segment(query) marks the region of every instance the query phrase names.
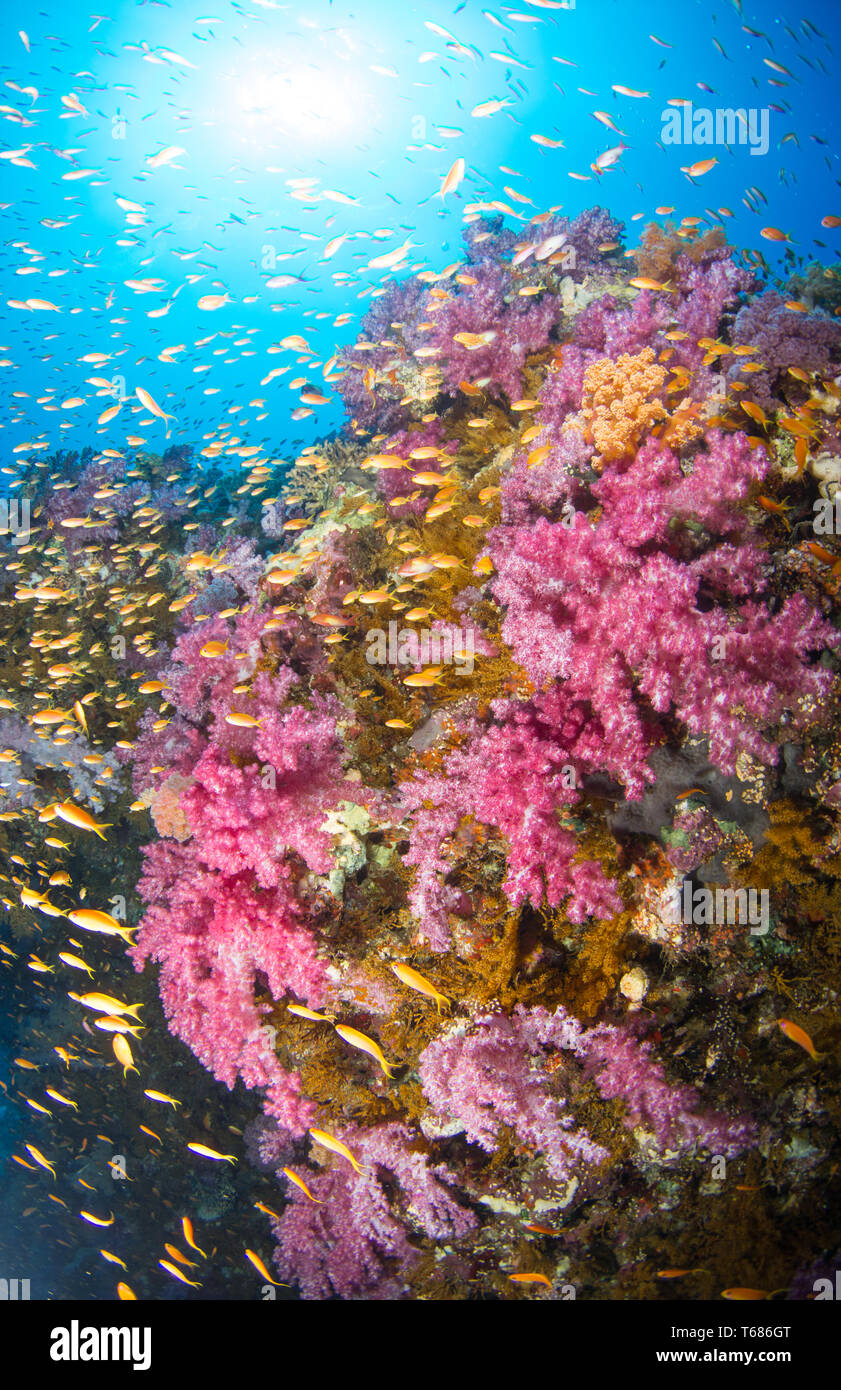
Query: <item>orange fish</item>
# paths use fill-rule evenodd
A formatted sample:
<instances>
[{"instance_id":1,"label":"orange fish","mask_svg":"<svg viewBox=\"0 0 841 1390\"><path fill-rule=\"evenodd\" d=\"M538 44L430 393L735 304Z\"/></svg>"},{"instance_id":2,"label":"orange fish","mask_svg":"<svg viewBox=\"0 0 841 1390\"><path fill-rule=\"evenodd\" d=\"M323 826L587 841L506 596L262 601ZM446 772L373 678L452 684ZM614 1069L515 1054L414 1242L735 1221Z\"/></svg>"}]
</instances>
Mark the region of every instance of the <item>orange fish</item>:
<instances>
[{"instance_id":1,"label":"orange fish","mask_svg":"<svg viewBox=\"0 0 841 1390\"><path fill-rule=\"evenodd\" d=\"M235 1165L237 1161L236 1157L232 1155L225 1155L203 1144L197 1143L188 1143L187 1148L198 1155L217 1161L228 1161Z\"/></svg>"},{"instance_id":2,"label":"orange fish","mask_svg":"<svg viewBox=\"0 0 841 1390\"><path fill-rule=\"evenodd\" d=\"M98 823L87 811L71 802L64 802L56 805L55 810L57 815L63 820L76 828L91 831L97 834L101 839L106 840L103 830L111 827L106 823Z\"/></svg>"},{"instance_id":3,"label":"orange fish","mask_svg":"<svg viewBox=\"0 0 841 1390\"><path fill-rule=\"evenodd\" d=\"M744 400L739 403L741 407L749 417L762 427L767 427L768 422L765 413L759 405L754 402Z\"/></svg>"},{"instance_id":4,"label":"orange fish","mask_svg":"<svg viewBox=\"0 0 841 1390\"><path fill-rule=\"evenodd\" d=\"M191 1220L186 1216L182 1218L182 1228L185 1239L190 1247L194 1249L204 1258L206 1258L205 1254L197 1244L195 1240L194 1232Z\"/></svg>"},{"instance_id":5,"label":"orange fish","mask_svg":"<svg viewBox=\"0 0 841 1390\"><path fill-rule=\"evenodd\" d=\"M641 290L660 291L670 291L672 287L668 284L646 277L635 277L628 282L633 287Z\"/></svg>"},{"instance_id":6,"label":"orange fish","mask_svg":"<svg viewBox=\"0 0 841 1390\"><path fill-rule=\"evenodd\" d=\"M316 1199L312 1194L306 1184L294 1171L289 1168L284 1168L280 1171L293 1183L315 1204L322 1204L320 1199ZM262 1210L268 1211L268 1208L261 1207Z\"/></svg>"},{"instance_id":7,"label":"orange fish","mask_svg":"<svg viewBox=\"0 0 841 1390\"><path fill-rule=\"evenodd\" d=\"M245 1256L264 1278L271 1284L282 1287L288 1287L288 1285L282 1284L273 1279L260 1256L250 1249L245 1249Z\"/></svg>"},{"instance_id":8,"label":"orange fish","mask_svg":"<svg viewBox=\"0 0 841 1390\"><path fill-rule=\"evenodd\" d=\"M272 1209L260 1202L255 1202L254 1207L264 1213L269 1215L275 1219L280 1221L280 1215Z\"/></svg>"},{"instance_id":9,"label":"orange fish","mask_svg":"<svg viewBox=\"0 0 841 1390\"><path fill-rule=\"evenodd\" d=\"M309 1133L317 1142L329 1150L342 1156L349 1161L357 1173L362 1173L362 1167L344 1143L325 1131L310 1128Z\"/></svg>"},{"instance_id":10,"label":"orange fish","mask_svg":"<svg viewBox=\"0 0 841 1390\"><path fill-rule=\"evenodd\" d=\"M138 1069L134 1064L134 1060L129 1043L124 1034L118 1033L112 1038L112 1046L116 1059L123 1067L125 1078L130 1070L140 1075Z\"/></svg>"},{"instance_id":11,"label":"orange fish","mask_svg":"<svg viewBox=\"0 0 841 1390\"><path fill-rule=\"evenodd\" d=\"M788 503L780 503L775 500L764 495L760 494L757 499L758 504L764 510L770 513L778 515L782 518L786 525L789 526L786 514Z\"/></svg>"},{"instance_id":12,"label":"orange fish","mask_svg":"<svg viewBox=\"0 0 841 1390\"><path fill-rule=\"evenodd\" d=\"M183 1283L192 1287L201 1287L200 1283L188 1279L177 1267L169 1261L162 1259L157 1263L168 1272L174 1278Z\"/></svg>"},{"instance_id":13,"label":"orange fish","mask_svg":"<svg viewBox=\"0 0 841 1390\"><path fill-rule=\"evenodd\" d=\"M691 177L700 177L713 169L719 162L717 158L710 158L710 159L699 161L687 167L681 166L681 171Z\"/></svg>"},{"instance_id":14,"label":"orange fish","mask_svg":"<svg viewBox=\"0 0 841 1390\"><path fill-rule=\"evenodd\" d=\"M735 1287L721 1291L721 1297L729 1300L738 1301L761 1301L767 1299L769 1296L768 1292L762 1290L747 1288Z\"/></svg>"},{"instance_id":15,"label":"orange fish","mask_svg":"<svg viewBox=\"0 0 841 1390\"><path fill-rule=\"evenodd\" d=\"M187 1268L198 1268L197 1262L190 1262L177 1247L169 1243L165 1243L165 1249L167 1253L173 1260Z\"/></svg>"},{"instance_id":16,"label":"orange fish","mask_svg":"<svg viewBox=\"0 0 841 1390\"><path fill-rule=\"evenodd\" d=\"M809 1054L813 1061L820 1061L825 1054L818 1053L810 1036L798 1025L786 1019L778 1019L778 1025L787 1038L801 1046Z\"/></svg>"},{"instance_id":17,"label":"orange fish","mask_svg":"<svg viewBox=\"0 0 841 1390\"><path fill-rule=\"evenodd\" d=\"M456 190L464 177L465 169L465 162L463 158L459 158L453 164L444 179L439 192L442 199L446 195Z\"/></svg>"},{"instance_id":18,"label":"orange fish","mask_svg":"<svg viewBox=\"0 0 841 1390\"><path fill-rule=\"evenodd\" d=\"M828 550L817 542L806 542L805 547L820 563L834 568L836 573L841 568L841 558Z\"/></svg>"}]
</instances>

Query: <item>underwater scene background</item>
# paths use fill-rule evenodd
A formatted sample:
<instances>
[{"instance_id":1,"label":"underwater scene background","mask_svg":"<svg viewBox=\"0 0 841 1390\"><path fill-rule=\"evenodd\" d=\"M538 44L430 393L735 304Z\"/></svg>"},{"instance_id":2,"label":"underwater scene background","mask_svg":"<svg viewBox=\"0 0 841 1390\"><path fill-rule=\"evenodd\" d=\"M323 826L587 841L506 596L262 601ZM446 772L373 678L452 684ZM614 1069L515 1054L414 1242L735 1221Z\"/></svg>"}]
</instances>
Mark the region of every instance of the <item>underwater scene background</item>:
<instances>
[{"instance_id":1,"label":"underwater scene background","mask_svg":"<svg viewBox=\"0 0 841 1390\"><path fill-rule=\"evenodd\" d=\"M447 1300L793 1303L836 1296L841 1182L841 747L838 699L841 575L841 303L837 5L529 0L510 6L240 2L31 7L3 4L0 521L0 988L0 1293L35 1300Z\"/></svg>"}]
</instances>

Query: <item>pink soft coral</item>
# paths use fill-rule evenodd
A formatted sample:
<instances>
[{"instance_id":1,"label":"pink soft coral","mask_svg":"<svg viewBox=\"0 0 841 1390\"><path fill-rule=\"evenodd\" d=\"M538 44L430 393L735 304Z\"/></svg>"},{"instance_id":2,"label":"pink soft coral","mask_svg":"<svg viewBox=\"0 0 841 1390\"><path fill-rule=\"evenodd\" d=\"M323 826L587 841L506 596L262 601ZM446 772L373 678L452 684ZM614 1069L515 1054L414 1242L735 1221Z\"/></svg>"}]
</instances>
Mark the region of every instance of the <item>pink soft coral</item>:
<instances>
[{"instance_id":1,"label":"pink soft coral","mask_svg":"<svg viewBox=\"0 0 841 1390\"><path fill-rule=\"evenodd\" d=\"M632 460L617 461L591 489L603 511L595 522L578 512L570 525L539 519L532 525L500 527L489 536L489 552L498 572L492 589L505 610L502 632L516 659L538 685L561 678L572 698L588 702L604 731L602 769L623 782L630 796L638 796L651 776L645 762L653 731L645 706L658 715L674 714L693 734L708 735L712 760L729 773L742 749L765 762L775 761L776 746L768 731L805 696L819 703L831 688L831 672L808 664L809 652L838 642L838 636L800 594L787 599L773 615L761 600L738 601L763 590L762 553L751 537L742 508L752 485L762 480L769 466L762 451L750 448L744 436L715 433L684 475L678 458L656 440L649 440Z\"/></svg>"},{"instance_id":2,"label":"pink soft coral","mask_svg":"<svg viewBox=\"0 0 841 1390\"><path fill-rule=\"evenodd\" d=\"M299 1098L297 1078L288 1075L276 1060L271 1033L262 1024L254 996L258 981L277 1000L290 990L316 1007L323 1001L324 969L314 936L302 923L315 906L315 890L306 887L307 874L327 874L333 867L331 834L322 827L327 813L344 799L359 799L359 785L342 777L343 749L327 699L313 695L312 709L277 707L295 678L285 667L274 677L262 670L254 673L250 695L236 699L255 710L256 727L236 728L227 723L238 660L257 660L256 641L263 619L250 613L235 634L246 643L244 658L235 650L216 660L201 657L199 644L209 640L208 632L180 639L168 678L173 697L183 710L176 736L149 728L144 737L151 747L171 746L180 781L178 830L191 837L182 845L164 840L148 848L139 891L147 905L132 957L138 970L149 957L161 963L161 994L171 1029L222 1082L267 1087L266 1110L293 1132L303 1132L312 1107ZM202 715L210 738L200 737L190 721ZM144 748L145 778L151 779L150 748Z\"/></svg>"},{"instance_id":3,"label":"pink soft coral","mask_svg":"<svg viewBox=\"0 0 841 1390\"><path fill-rule=\"evenodd\" d=\"M266 1111L292 1132L302 1133L310 1122L314 1107L300 1096L298 1079L282 1068L275 1054L272 1032L261 1023L261 1011L253 998L258 974L274 998L282 998L288 989L317 1008L322 1003L324 971L313 936L299 923L301 914L288 867L273 889L257 891L248 884L253 874L226 875L209 868L196 843L181 845L162 840L147 849L139 891L147 906L131 956L139 971L149 958L161 964L159 988L170 1030L189 1046L201 1063L230 1089L239 1077L247 1087L266 1087Z\"/></svg>"},{"instance_id":4,"label":"pink soft coral","mask_svg":"<svg viewBox=\"0 0 841 1390\"><path fill-rule=\"evenodd\" d=\"M581 777L596 766L604 735L580 704L571 702L562 688L557 687L531 702L494 702L497 723L486 726L476 723L466 744L445 756L442 774L420 773L400 787L403 807L410 812L410 846L404 861L417 869L409 901L421 924L421 934L435 951L446 949L450 939L447 915L458 910L462 895L444 880L454 867L447 854L446 841L466 818L497 827L507 844L508 871L503 886L512 903L547 901L552 907L569 897L567 912L577 922L590 913L605 918L620 910L621 902L597 863L579 859L576 835L563 821L563 811L578 803Z\"/></svg>"}]
</instances>

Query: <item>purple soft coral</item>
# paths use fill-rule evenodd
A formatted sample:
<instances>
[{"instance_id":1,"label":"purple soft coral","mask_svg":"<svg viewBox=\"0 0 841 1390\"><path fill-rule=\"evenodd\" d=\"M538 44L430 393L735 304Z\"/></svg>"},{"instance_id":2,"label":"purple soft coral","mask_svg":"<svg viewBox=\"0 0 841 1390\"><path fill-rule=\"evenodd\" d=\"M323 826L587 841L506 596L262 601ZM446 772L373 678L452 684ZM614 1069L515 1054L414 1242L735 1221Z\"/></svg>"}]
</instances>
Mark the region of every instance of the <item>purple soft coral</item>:
<instances>
[{"instance_id":1,"label":"purple soft coral","mask_svg":"<svg viewBox=\"0 0 841 1390\"><path fill-rule=\"evenodd\" d=\"M335 1135L349 1146L359 1164L359 1172L342 1163L307 1179L314 1201L296 1187L291 1190L291 1202L273 1226L279 1245L274 1259L282 1278L296 1280L305 1299L329 1297L377 1299L401 1298L407 1293L405 1277L420 1255L410 1240L405 1221L432 1240L447 1241L465 1234L477 1224L472 1213L454 1200L448 1188L454 1177L441 1165L431 1167L407 1126L393 1123L365 1130L344 1127ZM395 1200L388 1191L399 1194L403 1220L394 1212Z\"/></svg>"},{"instance_id":2,"label":"purple soft coral","mask_svg":"<svg viewBox=\"0 0 841 1390\"><path fill-rule=\"evenodd\" d=\"M455 1123L468 1139L491 1153L497 1148L500 1125L510 1125L523 1143L541 1152L548 1171L558 1182L600 1164L608 1155L583 1129L575 1130L565 1097L579 1095L582 1085L592 1076L603 1097L624 1102L626 1127L645 1126L662 1152L677 1156L696 1146L725 1154L735 1154L749 1142L755 1130L745 1116L729 1118L702 1109L700 1094L689 1085L671 1083L646 1042L641 1042L625 1027L605 1023L586 1030L560 1006L552 1013L541 1007L517 1007L512 1018L499 1014L476 1020L468 1030L458 1029L430 1044L420 1058L419 1071L425 1094L437 1113L432 1123L448 1131ZM567 1053L563 1067L545 1067L550 1054Z\"/></svg>"},{"instance_id":3,"label":"purple soft coral","mask_svg":"<svg viewBox=\"0 0 841 1390\"><path fill-rule=\"evenodd\" d=\"M513 1129L522 1143L541 1152L550 1175L557 1181L566 1181L578 1166L597 1165L609 1155L582 1130L575 1128L573 1118L565 1112L563 1100L550 1094L542 1075L532 1066L529 1046L518 1022L501 1015L477 1019L470 1030L434 1040L420 1056L419 1073L424 1093L445 1127L453 1120L471 1141L490 1153L497 1149L500 1128L504 1125Z\"/></svg>"},{"instance_id":4,"label":"purple soft coral","mask_svg":"<svg viewBox=\"0 0 841 1390\"><path fill-rule=\"evenodd\" d=\"M807 313L787 308L783 296L770 289L745 305L736 317L733 334L734 345L756 348L756 361L764 370L749 377L750 395L765 411L774 411L786 402L780 387L789 367L831 375L837 372L841 356L841 324L820 313ZM740 380L740 366L733 366L731 376Z\"/></svg>"},{"instance_id":5,"label":"purple soft coral","mask_svg":"<svg viewBox=\"0 0 841 1390\"><path fill-rule=\"evenodd\" d=\"M463 379L469 383L483 382L490 394L504 393L513 401L522 395L522 371L529 355L546 347L560 314L559 301L552 295L526 299L517 296L512 281L510 268L497 264L483 264L475 268L474 284L444 302L434 315L434 328L429 336L430 345L439 350L437 361L442 371L444 388L454 395ZM486 344L476 345L477 338L487 337Z\"/></svg>"}]
</instances>

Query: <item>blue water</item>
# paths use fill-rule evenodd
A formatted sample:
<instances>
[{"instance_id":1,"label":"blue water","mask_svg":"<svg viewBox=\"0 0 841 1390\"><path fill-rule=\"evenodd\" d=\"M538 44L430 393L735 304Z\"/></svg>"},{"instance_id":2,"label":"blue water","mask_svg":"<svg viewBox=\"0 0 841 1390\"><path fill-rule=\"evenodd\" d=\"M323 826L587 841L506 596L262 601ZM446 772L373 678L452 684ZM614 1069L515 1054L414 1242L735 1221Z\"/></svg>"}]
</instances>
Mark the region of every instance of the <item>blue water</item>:
<instances>
[{"instance_id":1,"label":"blue water","mask_svg":"<svg viewBox=\"0 0 841 1390\"><path fill-rule=\"evenodd\" d=\"M14 0L3 7L3 154L23 149L35 169L2 161L5 232L0 278L5 445L121 446L137 426L127 407L96 435L96 419L113 400L85 380L96 375L129 396L141 385L176 419L169 442L191 442L227 423L238 437L281 458L342 425L339 398L294 422L296 368L262 386L268 371L295 358L265 351L285 335L302 332L323 363L341 343L353 342L369 299L393 272L367 268L367 261L412 240L403 268L440 268L459 255L463 208L471 201L502 199L526 217L558 205L570 216L599 201L626 222L629 248L659 205L711 221L722 206L731 242L762 251L771 269L784 270L783 247L758 236L763 225L786 231L795 255L834 262L841 232L821 229L821 216L841 213L838 173L839 119L832 80L841 13L834 0L800 6L577 0L571 9L524 4L489 11L478 4L306 3L128 4L39 8ZM708 109L741 108L768 119L768 148L662 145L663 112L680 99ZM444 201L435 194L458 156L467 164L462 188ZM590 168L598 156L623 143L622 159L600 176ZM719 164L693 182L679 170L713 155ZM128 226L117 197L142 207L143 225ZM473 106L496 99L509 104L490 118L471 117ZM48 299L60 312L5 307L31 297ZM197 299L210 293L231 297L219 310L199 311ZM164 447L164 424L141 431L151 448ZM146 161L172 145L184 151L157 168ZM312 201L296 200L294 180L311 180ZM160 281L148 294L133 291L126 280ZM266 280L283 273L301 280L268 290ZM612 84L651 93L643 99L617 95ZM60 99L75 93L86 114L74 113ZM349 237L328 260L324 247L343 234ZM534 134L565 142L563 148L540 147ZM110 354L102 365L80 363L90 353ZM163 349L180 345L170 364L158 361ZM323 388L320 367L300 369ZM597 110L610 117L621 136L593 116ZM790 70L791 78L767 66L766 57ZM533 202L513 202L506 185Z\"/></svg>"}]
</instances>

